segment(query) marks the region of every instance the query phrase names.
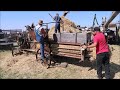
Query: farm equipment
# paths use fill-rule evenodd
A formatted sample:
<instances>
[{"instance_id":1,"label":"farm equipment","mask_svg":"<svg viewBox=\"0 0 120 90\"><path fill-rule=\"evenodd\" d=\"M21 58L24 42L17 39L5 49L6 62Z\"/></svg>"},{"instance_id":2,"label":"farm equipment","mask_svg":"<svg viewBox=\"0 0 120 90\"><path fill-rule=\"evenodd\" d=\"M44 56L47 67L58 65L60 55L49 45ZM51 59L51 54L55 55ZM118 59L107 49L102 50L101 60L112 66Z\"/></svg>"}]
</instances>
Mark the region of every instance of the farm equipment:
<instances>
[{"instance_id":1,"label":"farm equipment","mask_svg":"<svg viewBox=\"0 0 120 90\"><path fill-rule=\"evenodd\" d=\"M97 51L93 48L94 49L84 50L82 47L82 45L89 45L91 42L91 32L85 32L79 33L81 32L68 33L64 32L60 33L56 33L52 34L52 37L54 38L49 38L48 33L48 24L52 23L56 23L54 22L52 22L48 23L43 23L45 24L42 24L46 26L46 30L47 36L45 39L45 60L46 58L45 62L48 66L49 68L52 62L53 61L54 63L57 62L52 60L54 59L51 59L55 56L60 56L74 58L81 60L79 61L83 61L86 59L84 58L89 58L93 57L95 60L96 56L94 55L96 55L95 51ZM19 51L34 52L36 56L36 58L37 62L40 58L40 43L36 41L34 30L29 26L27 27L26 27L28 32L26 38L27 40L23 42L27 43L27 45L22 44L23 46L23 47L18 49ZM26 45L30 46L27 48L23 48L24 46L28 46ZM62 16L66 16L66 15L69 12L65 12L65 15L64 15ZM12 51L13 53L15 49L13 49ZM25 40L25 37L24 38ZM13 55L14 57L14 54Z\"/></svg>"},{"instance_id":2,"label":"farm equipment","mask_svg":"<svg viewBox=\"0 0 120 90\"><path fill-rule=\"evenodd\" d=\"M0 50L11 50L12 44L12 42L10 42L9 38L5 37L5 33L2 32L2 30L0 30Z\"/></svg>"},{"instance_id":3,"label":"farm equipment","mask_svg":"<svg viewBox=\"0 0 120 90\"><path fill-rule=\"evenodd\" d=\"M105 34L107 42L109 43L107 44L113 44L114 42L114 45L117 41L118 43L118 37L119 39L118 34L118 29L116 24L110 24L115 17L120 13L120 11L113 11L111 16L106 22L106 17L104 18L102 18L102 23L103 33ZM93 27L94 29L95 21L95 19L98 26L99 26L96 16L96 14L95 14L93 22Z\"/></svg>"},{"instance_id":4,"label":"farm equipment","mask_svg":"<svg viewBox=\"0 0 120 90\"><path fill-rule=\"evenodd\" d=\"M93 56L91 52L90 50L87 51L82 48L82 45L87 44L89 44L91 41L91 33L87 32L88 33L83 32L85 33L57 33L53 34L53 40L48 37L48 34L47 37L45 39L45 60L46 58L45 62L48 66L49 67L50 67L53 56L61 56L74 58L78 59L82 61L87 57L91 57ZM40 58L40 43L36 41L34 30L33 30L29 28L31 27L27 28L28 32L29 33L26 33L23 37L23 41L21 45L20 43L17 47L13 47L12 52L12 54L13 56L17 54L18 53L30 52L35 53L37 62ZM48 25L50 23L45 23L44 26L45 24L48 28ZM88 53L92 55L92 56L88 55ZM28 39L28 35L29 37L31 39ZM48 31L46 28L46 32ZM54 63L57 61L53 61ZM53 23L55 22L50 22Z\"/></svg>"},{"instance_id":5,"label":"farm equipment","mask_svg":"<svg viewBox=\"0 0 120 90\"><path fill-rule=\"evenodd\" d=\"M91 41L91 33L56 33L54 34L53 35L53 40L49 40L49 49L47 50L50 50L47 55L49 56L49 61L48 65L49 63L48 67L50 67L51 63L52 60L54 56L59 56L72 58L77 59L80 61L84 61L86 59L84 58L89 58L93 57L95 60L96 56L95 58L96 53L94 52L97 50L93 49L89 50L84 50L82 47L82 45L86 44L85 45L90 43ZM38 56L39 58L39 53L37 52L36 54L37 56L36 59L39 59L37 58ZM53 61L54 63L57 61Z\"/></svg>"},{"instance_id":6,"label":"farm equipment","mask_svg":"<svg viewBox=\"0 0 120 90\"><path fill-rule=\"evenodd\" d=\"M104 31L103 29L104 33L106 33L106 38L108 42L108 44L115 43L119 42L119 38L118 31L119 31L116 24L110 24L115 17L120 13L120 11L113 11L111 16L107 21L103 23L103 27ZM114 26L114 31L113 29L112 31L110 27L112 27L112 30Z\"/></svg>"},{"instance_id":7,"label":"farm equipment","mask_svg":"<svg viewBox=\"0 0 120 90\"><path fill-rule=\"evenodd\" d=\"M28 54L30 52L35 54L36 56L36 58L37 62L39 58L40 60L40 43L36 41L36 36L35 35L34 28L32 28L32 27L28 25L24 27L26 27L26 31L28 31L24 33L21 35L22 36L18 38L18 42L14 43L12 50L12 55L14 56L18 54L27 53ZM50 51L49 44L48 35L44 38L45 44L45 46L44 51L45 49L44 53L45 51L45 56L48 60L48 58ZM44 23L45 26L48 27L48 23ZM49 31L47 27L45 30L46 30L46 33Z\"/></svg>"},{"instance_id":8,"label":"farm equipment","mask_svg":"<svg viewBox=\"0 0 120 90\"><path fill-rule=\"evenodd\" d=\"M52 54L55 55L64 56L68 57L77 58L83 60L84 60L84 49L81 48L81 46L90 42L91 40L91 33L58 33L53 35L54 41L55 42L51 44Z\"/></svg>"}]
</instances>

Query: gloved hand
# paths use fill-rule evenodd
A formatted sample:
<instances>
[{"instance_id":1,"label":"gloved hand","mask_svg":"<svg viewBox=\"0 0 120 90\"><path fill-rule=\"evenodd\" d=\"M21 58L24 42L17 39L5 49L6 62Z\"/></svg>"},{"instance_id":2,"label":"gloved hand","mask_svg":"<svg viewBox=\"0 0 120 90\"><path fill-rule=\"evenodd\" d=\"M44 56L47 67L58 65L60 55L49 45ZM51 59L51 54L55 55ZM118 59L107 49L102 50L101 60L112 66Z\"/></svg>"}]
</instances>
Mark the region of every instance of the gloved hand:
<instances>
[{"instance_id":1,"label":"gloved hand","mask_svg":"<svg viewBox=\"0 0 120 90\"><path fill-rule=\"evenodd\" d=\"M87 46L85 45L83 45L82 48L87 49Z\"/></svg>"}]
</instances>

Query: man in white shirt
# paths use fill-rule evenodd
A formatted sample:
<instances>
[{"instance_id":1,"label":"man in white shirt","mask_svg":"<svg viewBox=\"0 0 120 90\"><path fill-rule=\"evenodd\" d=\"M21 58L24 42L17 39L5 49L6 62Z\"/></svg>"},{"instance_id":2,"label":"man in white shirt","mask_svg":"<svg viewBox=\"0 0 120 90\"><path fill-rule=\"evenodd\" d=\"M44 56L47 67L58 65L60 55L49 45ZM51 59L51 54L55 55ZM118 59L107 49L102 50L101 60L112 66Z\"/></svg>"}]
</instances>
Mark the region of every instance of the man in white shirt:
<instances>
[{"instance_id":1,"label":"man in white shirt","mask_svg":"<svg viewBox=\"0 0 120 90\"><path fill-rule=\"evenodd\" d=\"M41 59L41 64L43 64L44 60L44 36L45 32L43 27L42 24L43 26L43 21L41 20L39 20L39 22L37 26L35 26L35 31L36 39L39 43L40 41L40 45Z\"/></svg>"}]
</instances>

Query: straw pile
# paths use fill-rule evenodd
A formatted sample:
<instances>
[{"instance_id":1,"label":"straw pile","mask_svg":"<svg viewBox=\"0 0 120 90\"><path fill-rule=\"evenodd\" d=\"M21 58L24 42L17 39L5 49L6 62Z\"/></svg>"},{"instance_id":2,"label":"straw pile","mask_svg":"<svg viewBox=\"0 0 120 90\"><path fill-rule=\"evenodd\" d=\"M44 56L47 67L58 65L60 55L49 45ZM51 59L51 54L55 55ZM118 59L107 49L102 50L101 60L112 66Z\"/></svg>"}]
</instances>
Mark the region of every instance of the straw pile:
<instances>
[{"instance_id":1,"label":"straw pile","mask_svg":"<svg viewBox=\"0 0 120 90\"><path fill-rule=\"evenodd\" d=\"M60 29L61 34L63 32L66 32L69 33L67 32L71 33L80 32L80 30L78 30L74 22L71 21L63 16L61 18L64 23L65 24L61 24ZM49 37L51 38L54 33L55 27L56 26L53 26L48 33ZM63 30L64 30L65 31L63 31Z\"/></svg>"},{"instance_id":2,"label":"straw pile","mask_svg":"<svg viewBox=\"0 0 120 90\"><path fill-rule=\"evenodd\" d=\"M0 54L0 78L3 79L97 79L96 68L96 60L92 60L92 61L85 60L85 62L77 62L80 60L76 60L71 58L55 58L56 61L67 62L68 64L67 68L64 68L58 67L46 69L46 67L43 67L39 61L38 63L35 59L35 55L33 54L29 54L27 57L25 54L12 57L11 52L12 51L1 51ZM120 79L120 46L118 45L110 45L112 56L111 54L110 65L111 74L113 78L114 79ZM104 70L103 68L103 72L104 74Z\"/></svg>"}]
</instances>

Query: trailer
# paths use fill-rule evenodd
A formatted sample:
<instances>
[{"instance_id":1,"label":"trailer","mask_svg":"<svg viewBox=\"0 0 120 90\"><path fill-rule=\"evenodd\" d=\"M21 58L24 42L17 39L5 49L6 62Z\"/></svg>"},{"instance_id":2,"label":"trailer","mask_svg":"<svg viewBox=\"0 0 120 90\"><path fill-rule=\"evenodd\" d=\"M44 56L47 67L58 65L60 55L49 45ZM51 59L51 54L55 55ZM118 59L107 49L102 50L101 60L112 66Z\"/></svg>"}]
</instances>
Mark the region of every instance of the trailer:
<instances>
[{"instance_id":1,"label":"trailer","mask_svg":"<svg viewBox=\"0 0 120 90\"><path fill-rule=\"evenodd\" d=\"M91 32L87 32L71 33L65 33L67 32L59 33L55 33L50 36L54 37L52 38L48 36L48 32L47 27L48 29L48 24L52 23L56 23L55 22L51 22L49 23L45 23L42 25L46 25L47 28L46 29L47 37L45 39L45 50L44 48L45 56L45 60L44 60L48 67L48 69L51 65L52 60L53 62L55 63L56 61L53 61L52 57L53 58L54 56L58 56L67 57L79 59L80 61L84 61L87 58L91 58L91 56L94 60L96 57L96 50L95 48L89 49L86 50L82 48L82 45L90 45L92 41L92 34ZM30 47L28 48L24 48L23 50L23 47L18 49L20 51L30 52L34 52L36 56L36 61L40 60L40 43L36 41L34 30L33 31L29 25L29 28L27 28L29 38L33 39L30 42L30 40L25 43L28 43ZM12 50L14 54L14 51L15 49ZM63 15L63 16L67 16L65 15L67 14ZM22 46L26 46L28 45L24 45Z\"/></svg>"},{"instance_id":2,"label":"trailer","mask_svg":"<svg viewBox=\"0 0 120 90\"><path fill-rule=\"evenodd\" d=\"M84 59L89 58L96 59L96 48L86 49L88 50L83 49L82 46L83 45L90 45L92 40L92 37L91 32L85 32L87 33L83 32L85 33L57 33L53 34L53 40L50 40L49 38L49 45L46 47L49 48L44 50L48 52L46 55L49 57L48 62L48 68L50 67L51 63L52 60L54 56L58 56L67 57L71 58L78 59L80 62L86 60ZM40 56L40 49L39 49L36 54L36 60L41 59L39 58ZM52 61L55 62L57 61Z\"/></svg>"},{"instance_id":3,"label":"trailer","mask_svg":"<svg viewBox=\"0 0 120 90\"><path fill-rule=\"evenodd\" d=\"M92 53L96 51L95 49L88 50L84 50L82 47L82 45L86 45L90 44L90 43L92 39L92 37L91 32L84 32L82 33L57 33L53 34L53 39L50 39L47 34L47 37L45 39L45 52L44 50L45 54L45 64L47 64L48 68L52 65L51 64L53 56L61 56L73 58L80 59L78 60L83 61L86 59L84 58L89 58L93 57L95 60L95 53ZM29 30L28 34L26 35L31 34L29 35L32 40L33 41L29 41L27 37L26 39L24 36L24 41L21 46L19 43L19 46L16 42L16 47L14 44L12 50L12 55L14 56L18 54L16 53L26 53L28 54L30 52L34 53L36 57L36 61L40 60L40 43L36 41L34 30ZM52 61L55 62L57 61Z\"/></svg>"}]
</instances>

